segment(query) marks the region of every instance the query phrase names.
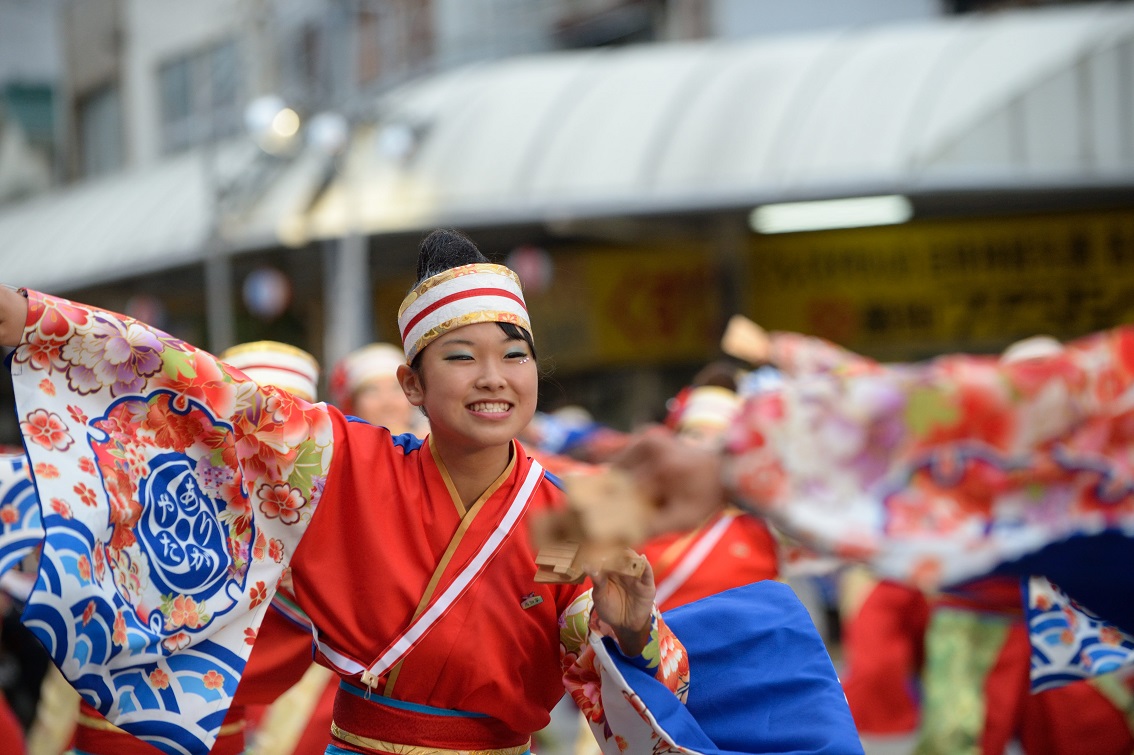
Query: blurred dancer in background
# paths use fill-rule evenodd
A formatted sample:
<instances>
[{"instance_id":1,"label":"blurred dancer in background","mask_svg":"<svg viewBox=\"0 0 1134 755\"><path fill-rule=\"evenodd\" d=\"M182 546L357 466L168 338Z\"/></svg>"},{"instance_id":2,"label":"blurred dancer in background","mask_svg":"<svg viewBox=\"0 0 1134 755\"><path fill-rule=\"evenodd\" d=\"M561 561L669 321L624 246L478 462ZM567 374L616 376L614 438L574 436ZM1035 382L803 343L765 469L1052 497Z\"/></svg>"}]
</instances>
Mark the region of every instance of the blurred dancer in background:
<instances>
[{"instance_id":1,"label":"blurred dancer in background","mask_svg":"<svg viewBox=\"0 0 1134 755\"><path fill-rule=\"evenodd\" d=\"M386 427L394 436L409 432L423 438L428 432L428 424L421 412L408 401L397 378L397 368L405 363L405 356L400 348L384 343L374 343L352 352L336 364L330 377L331 400L344 414L355 416L374 425Z\"/></svg>"}]
</instances>

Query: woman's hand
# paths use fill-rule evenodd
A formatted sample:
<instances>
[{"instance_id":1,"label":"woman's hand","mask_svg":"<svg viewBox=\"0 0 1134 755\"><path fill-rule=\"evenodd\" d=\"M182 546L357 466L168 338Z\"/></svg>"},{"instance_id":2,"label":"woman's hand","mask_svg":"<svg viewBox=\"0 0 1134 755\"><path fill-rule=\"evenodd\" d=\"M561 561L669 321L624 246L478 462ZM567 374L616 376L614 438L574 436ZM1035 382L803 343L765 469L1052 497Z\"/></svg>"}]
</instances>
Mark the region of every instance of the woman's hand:
<instances>
[{"instance_id":1,"label":"woman's hand","mask_svg":"<svg viewBox=\"0 0 1134 755\"><path fill-rule=\"evenodd\" d=\"M648 526L652 534L690 530L698 526L726 502L726 491L723 480L723 457L719 451L696 447L681 441L665 428L652 428L644 433L614 459L614 465L632 474L638 487L656 508Z\"/></svg>"},{"instance_id":2,"label":"woman's hand","mask_svg":"<svg viewBox=\"0 0 1134 755\"><path fill-rule=\"evenodd\" d=\"M28 305L26 297L14 289L4 286L0 286L0 346L13 348L19 345L27 319Z\"/></svg>"},{"instance_id":3,"label":"woman's hand","mask_svg":"<svg viewBox=\"0 0 1134 755\"><path fill-rule=\"evenodd\" d=\"M724 353L747 362L753 365L760 365L772 361L772 345L770 336L760 325L739 314L731 316L722 339L721 348Z\"/></svg>"},{"instance_id":4,"label":"woman's hand","mask_svg":"<svg viewBox=\"0 0 1134 755\"><path fill-rule=\"evenodd\" d=\"M640 654L649 642L651 629L651 619L656 591L652 569L645 559L643 572L637 577L615 572L605 571L602 567L603 558L586 565L585 571L593 584L594 609L600 621L612 630L623 653L632 657ZM636 558L642 558L627 547L628 554Z\"/></svg>"}]
</instances>

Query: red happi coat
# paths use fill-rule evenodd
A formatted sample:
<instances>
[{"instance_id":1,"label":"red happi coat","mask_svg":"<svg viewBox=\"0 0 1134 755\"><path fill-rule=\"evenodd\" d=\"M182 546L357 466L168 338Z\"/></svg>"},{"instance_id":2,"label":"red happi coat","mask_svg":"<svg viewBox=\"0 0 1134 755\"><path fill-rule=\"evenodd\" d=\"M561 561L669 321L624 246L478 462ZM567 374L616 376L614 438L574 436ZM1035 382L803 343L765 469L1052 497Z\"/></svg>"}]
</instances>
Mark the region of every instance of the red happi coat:
<instances>
[{"instance_id":1,"label":"red happi coat","mask_svg":"<svg viewBox=\"0 0 1134 755\"><path fill-rule=\"evenodd\" d=\"M497 482L466 513L444 468L428 441L391 436L387 429L352 421L333 410L335 455L321 505L292 561L296 600L318 629L321 657L343 671L343 657L368 667L429 601L444 591L501 521L533 464L516 442L512 462ZM564 690L560 662L559 616L584 589L581 585L534 584L535 552L526 526L530 516L561 504L562 493L547 477L541 477L519 522L481 574L405 658L380 678L373 693L432 707L487 714L523 736L543 728Z\"/></svg>"},{"instance_id":2,"label":"red happi coat","mask_svg":"<svg viewBox=\"0 0 1134 755\"><path fill-rule=\"evenodd\" d=\"M732 511L717 514L692 532L666 534L649 541L641 550L653 566L658 592L659 610L665 611L735 587L778 577L778 563L776 542L766 526L755 517ZM709 552L702 554L697 551L706 546Z\"/></svg>"},{"instance_id":3,"label":"red happi coat","mask_svg":"<svg viewBox=\"0 0 1134 755\"><path fill-rule=\"evenodd\" d=\"M525 521L559 496L518 444L502 482L467 514L457 509L441 471L417 439L392 439L386 431L348 422L340 412L255 383L199 349L129 318L29 291L28 319L11 367L21 428L35 472L46 534L38 584L51 586L33 591L23 618L31 627L54 627L36 634L70 681L88 690L88 702L110 721L168 752L208 753L231 705L265 612L286 567L295 566L297 595L321 633L321 650L355 685L412 618L423 595L440 596L456 583L464 591L400 666L381 666L374 690L435 707L486 715L456 717L414 712L432 721L394 732L365 696L339 695L334 716L344 735L404 742L444 737L516 747L548 721L548 710L569 688L609 752L620 753L639 737L647 750L671 737L642 712L631 684L618 671L585 595L572 603L579 587L538 587ZM631 663L683 700L689 684L685 652L654 611L649 644ZM484 567L474 580L463 567L469 560ZM502 545L491 553L476 546L486 538ZM357 715L339 720L339 705ZM75 652L94 644L97 654Z\"/></svg>"}]
</instances>

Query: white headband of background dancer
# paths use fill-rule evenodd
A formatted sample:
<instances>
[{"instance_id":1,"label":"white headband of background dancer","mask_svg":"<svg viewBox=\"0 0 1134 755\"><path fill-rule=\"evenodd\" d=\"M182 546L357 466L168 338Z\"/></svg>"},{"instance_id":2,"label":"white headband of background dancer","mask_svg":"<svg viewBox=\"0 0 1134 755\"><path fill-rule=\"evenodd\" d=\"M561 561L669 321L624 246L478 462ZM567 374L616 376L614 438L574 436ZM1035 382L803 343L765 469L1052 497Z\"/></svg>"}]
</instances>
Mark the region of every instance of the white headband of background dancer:
<instances>
[{"instance_id":1,"label":"white headband of background dancer","mask_svg":"<svg viewBox=\"0 0 1134 755\"><path fill-rule=\"evenodd\" d=\"M479 263L452 268L426 279L407 295L399 310L398 323L407 362L412 362L416 355L429 343L450 330L467 325L482 322L509 322L532 332L518 276L507 267L495 264Z\"/></svg>"}]
</instances>

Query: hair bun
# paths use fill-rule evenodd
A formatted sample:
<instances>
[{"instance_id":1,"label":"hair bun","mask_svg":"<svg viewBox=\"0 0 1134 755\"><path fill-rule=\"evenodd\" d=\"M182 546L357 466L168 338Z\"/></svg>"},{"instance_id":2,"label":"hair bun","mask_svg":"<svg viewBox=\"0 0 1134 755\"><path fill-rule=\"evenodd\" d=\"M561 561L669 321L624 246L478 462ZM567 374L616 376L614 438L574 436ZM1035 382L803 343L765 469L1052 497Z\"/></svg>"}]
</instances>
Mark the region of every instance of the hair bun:
<instances>
[{"instance_id":1,"label":"hair bun","mask_svg":"<svg viewBox=\"0 0 1134 755\"><path fill-rule=\"evenodd\" d=\"M430 233L420 244L417 265L417 284L439 273L452 268L470 264L490 262L470 239L459 231L448 229L437 229Z\"/></svg>"}]
</instances>

